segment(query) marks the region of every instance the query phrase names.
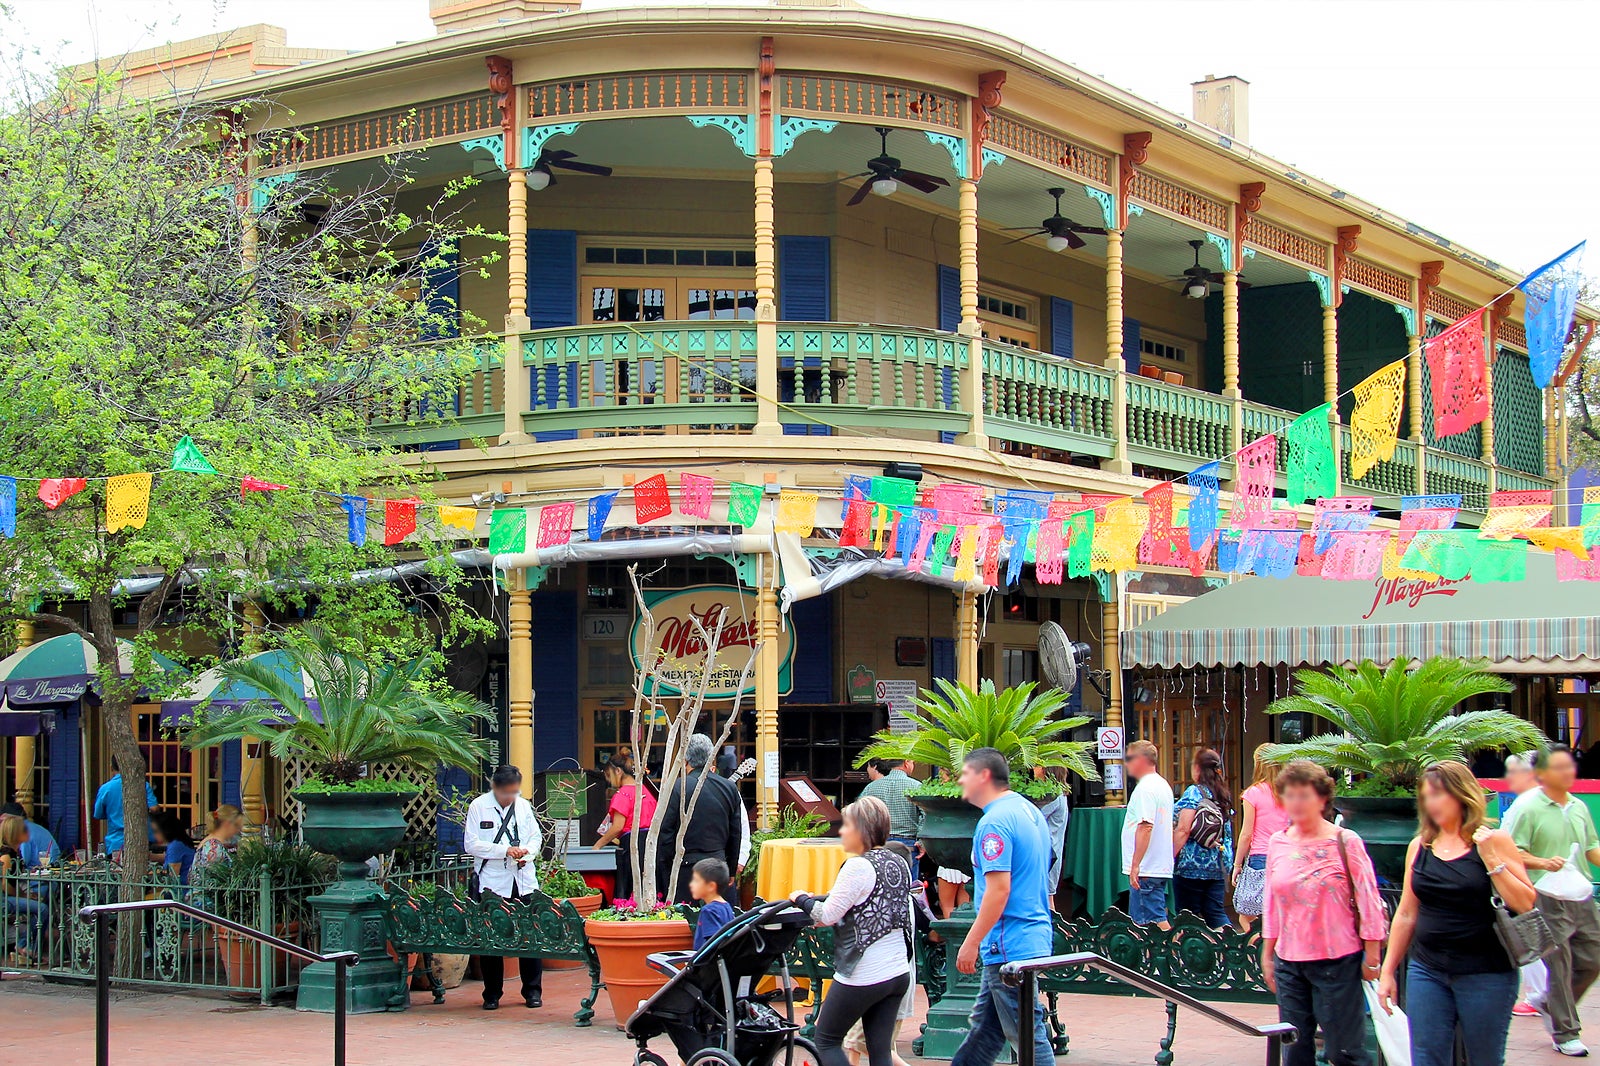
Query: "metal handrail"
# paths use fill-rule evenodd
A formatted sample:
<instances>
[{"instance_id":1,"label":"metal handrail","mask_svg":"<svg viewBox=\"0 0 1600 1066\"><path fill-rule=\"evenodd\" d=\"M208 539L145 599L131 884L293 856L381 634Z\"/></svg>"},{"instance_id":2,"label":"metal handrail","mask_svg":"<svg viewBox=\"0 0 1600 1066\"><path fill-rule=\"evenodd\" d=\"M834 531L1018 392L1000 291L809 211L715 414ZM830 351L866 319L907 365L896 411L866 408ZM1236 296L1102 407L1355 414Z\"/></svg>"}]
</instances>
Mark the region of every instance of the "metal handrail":
<instances>
[{"instance_id":1,"label":"metal handrail","mask_svg":"<svg viewBox=\"0 0 1600 1066\"><path fill-rule=\"evenodd\" d=\"M1267 1043L1266 1066L1280 1066L1282 1047L1295 1042L1298 1030L1292 1024L1281 1022L1260 1026L1250 1024L1171 986L1166 985L1130 968L1091 952L1078 952L1004 964L1001 969L1001 979L1007 985L1020 988L1019 998L1024 1008L1020 1011L1017 1053L1019 1066L1034 1066L1034 1012L1030 1006L1036 1002L1038 973L1087 965L1148 994L1197 1012L1243 1035L1265 1039Z\"/></svg>"},{"instance_id":2,"label":"metal handrail","mask_svg":"<svg viewBox=\"0 0 1600 1066\"><path fill-rule=\"evenodd\" d=\"M256 941L309 962L332 962L335 968L334 1053L332 1066L345 1066L347 969L359 961L358 952L346 951L323 954L174 899L154 899L86 906L78 911L80 918L94 923L96 949L96 1066L109 1066L110 992L111 969L116 949L111 934L113 924L107 918L118 914L156 910L171 910Z\"/></svg>"}]
</instances>

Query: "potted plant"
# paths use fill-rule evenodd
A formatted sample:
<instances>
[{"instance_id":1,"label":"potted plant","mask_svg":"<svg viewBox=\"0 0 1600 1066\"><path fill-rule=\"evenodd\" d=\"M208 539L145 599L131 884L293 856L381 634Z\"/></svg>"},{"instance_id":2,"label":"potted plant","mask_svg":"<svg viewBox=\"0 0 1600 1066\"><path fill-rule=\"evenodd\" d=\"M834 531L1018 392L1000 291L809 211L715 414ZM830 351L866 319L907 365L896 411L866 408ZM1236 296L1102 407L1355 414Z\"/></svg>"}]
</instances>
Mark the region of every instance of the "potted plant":
<instances>
[{"instance_id":1,"label":"potted plant","mask_svg":"<svg viewBox=\"0 0 1600 1066\"><path fill-rule=\"evenodd\" d=\"M872 759L911 760L930 765L936 774L907 796L926 813L919 839L932 862L971 874L971 848L981 810L963 800L958 780L967 753L988 746L1000 751L1011 767L1011 788L1036 802L1045 802L1061 792L1061 783L1050 776L1035 780L1031 767L1064 768L1083 777L1099 777L1091 754L1093 742L1060 739L1089 721L1084 717L1061 718L1068 696L1056 688L1040 689L1031 682L998 692L991 680L984 680L977 691L939 678L935 690L924 690L915 700L915 709L907 712L913 727L905 732L881 731L855 761L858 769ZM950 1057L963 1039L978 988L978 977L947 969L945 994L928 1014L922 1053L929 1057ZM975 913L969 902L934 925L946 943L960 944L970 929Z\"/></svg>"},{"instance_id":2,"label":"potted plant","mask_svg":"<svg viewBox=\"0 0 1600 1066\"><path fill-rule=\"evenodd\" d=\"M647 956L656 952L690 949L693 944L693 931L685 908L665 903L646 906L625 900L614 900L610 906L596 910L585 922L585 932L598 957L615 1018L620 1025L634 1012L638 1004L666 984L667 976L649 966Z\"/></svg>"},{"instance_id":3,"label":"potted plant","mask_svg":"<svg viewBox=\"0 0 1600 1066\"><path fill-rule=\"evenodd\" d=\"M1381 877L1398 884L1403 874L1405 851L1417 829L1416 790L1420 773L1438 760L1464 760L1478 751L1503 748L1514 750L1543 749L1548 741L1534 725L1502 710L1456 712L1457 705L1476 696L1512 692L1512 684L1472 663L1450 658L1433 658L1412 669L1400 659L1383 668L1368 660L1353 667L1306 668L1295 671L1296 692L1270 703L1268 714L1307 713L1326 719L1338 729L1294 744L1275 745L1268 757L1279 764L1302 758L1355 780L1335 801L1347 827L1362 837Z\"/></svg>"},{"instance_id":4,"label":"potted plant","mask_svg":"<svg viewBox=\"0 0 1600 1066\"><path fill-rule=\"evenodd\" d=\"M410 783L367 776L378 765L431 778L441 765L470 770L479 767L485 744L473 734L472 723L493 713L485 705L459 693L432 689L426 659L396 660L361 654L361 641L344 642L322 628L309 626L291 633L273 662L254 656L218 668L232 684L267 694L234 710L215 712L202 708L184 741L191 749L265 735L270 752L279 760L297 759L309 765L309 775L292 795L305 806L300 831L307 845L339 859L339 881L312 901L318 912L323 950L358 950L361 962L347 973L347 1008L355 1013L401 1008L399 963L387 954L382 922L383 892L369 878L368 859L398 847L407 831L403 807L419 791ZM332 1011L334 965L317 963L302 972L297 1009Z\"/></svg>"},{"instance_id":5,"label":"potted plant","mask_svg":"<svg viewBox=\"0 0 1600 1066\"><path fill-rule=\"evenodd\" d=\"M266 841L252 838L243 840L228 860L198 868L192 882L197 903L220 916L300 944L302 926L311 918L310 898L324 889L334 878L333 860L305 845L286 840ZM214 931L229 985L242 988L258 986L261 976L259 942L219 927ZM272 983L280 988L288 983L289 957L275 953ZM269 929L267 916L261 913L261 887L264 877L269 886L273 910Z\"/></svg>"},{"instance_id":6,"label":"potted plant","mask_svg":"<svg viewBox=\"0 0 1600 1066\"><path fill-rule=\"evenodd\" d=\"M562 901L570 902L579 915L586 919L598 911L603 900L600 890L587 884L580 874L567 869L559 859L545 859L538 864L538 877L540 890L558 903ZM583 963L572 960L553 960L545 960L545 969L580 969Z\"/></svg>"}]
</instances>

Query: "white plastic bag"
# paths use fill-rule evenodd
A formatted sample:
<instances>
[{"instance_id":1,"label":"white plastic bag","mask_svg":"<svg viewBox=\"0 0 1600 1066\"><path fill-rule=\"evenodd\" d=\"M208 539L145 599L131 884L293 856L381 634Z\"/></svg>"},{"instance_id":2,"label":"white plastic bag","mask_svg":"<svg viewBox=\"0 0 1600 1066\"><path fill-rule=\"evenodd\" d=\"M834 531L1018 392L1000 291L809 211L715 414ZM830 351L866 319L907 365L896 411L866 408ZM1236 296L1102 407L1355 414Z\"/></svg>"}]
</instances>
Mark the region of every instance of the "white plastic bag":
<instances>
[{"instance_id":1,"label":"white plastic bag","mask_svg":"<svg viewBox=\"0 0 1600 1066\"><path fill-rule=\"evenodd\" d=\"M1558 870L1547 873L1537 883L1537 891L1558 900L1580 902L1590 899L1593 894L1593 885L1588 878L1586 868L1579 865L1579 845L1575 843L1565 864Z\"/></svg>"},{"instance_id":2,"label":"white plastic bag","mask_svg":"<svg viewBox=\"0 0 1600 1066\"><path fill-rule=\"evenodd\" d=\"M1403 1011L1397 1006L1393 1007L1393 1014L1386 1013L1381 1005L1377 983L1373 981L1363 981L1363 987L1369 1012L1383 1059L1387 1066L1411 1066L1408 1021Z\"/></svg>"}]
</instances>

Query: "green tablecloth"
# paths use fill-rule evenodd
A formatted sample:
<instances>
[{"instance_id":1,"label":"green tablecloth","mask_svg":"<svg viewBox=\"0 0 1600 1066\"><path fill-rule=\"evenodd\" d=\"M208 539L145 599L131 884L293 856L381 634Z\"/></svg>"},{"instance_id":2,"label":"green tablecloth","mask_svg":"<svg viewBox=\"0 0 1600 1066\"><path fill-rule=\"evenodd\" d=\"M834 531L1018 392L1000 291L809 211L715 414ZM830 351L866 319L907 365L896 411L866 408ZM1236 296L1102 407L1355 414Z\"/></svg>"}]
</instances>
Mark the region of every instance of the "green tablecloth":
<instances>
[{"instance_id":1,"label":"green tablecloth","mask_svg":"<svg viewBox=\"0 0 1600 1066\"><path fill-rule=\"evenodd\" d=\"M1123 807L1079 808L1071 810L1066 837L1063 878L1073 883L1076 897L1082 898L1081 914L1095 918L1115 903L1118 895L1127 890L1127 880L1121 871L1121 832L1125 811Z\"/></svg>"}]
</instances>

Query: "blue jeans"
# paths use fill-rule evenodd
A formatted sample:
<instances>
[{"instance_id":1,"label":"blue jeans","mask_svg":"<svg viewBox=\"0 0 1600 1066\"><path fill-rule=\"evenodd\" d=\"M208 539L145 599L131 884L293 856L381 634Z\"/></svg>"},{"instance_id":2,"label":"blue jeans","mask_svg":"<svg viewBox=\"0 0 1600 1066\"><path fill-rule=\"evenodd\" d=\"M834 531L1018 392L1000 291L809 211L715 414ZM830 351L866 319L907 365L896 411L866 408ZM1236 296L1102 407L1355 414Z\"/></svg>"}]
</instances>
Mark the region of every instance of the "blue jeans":
<instances>
[{"instance_id":1,"label":"blue jeans","mask_svg":"<svg viewBox=\"0 0 1600 1066\"><path fill-rule=\"evenodd\" d=\"M1366 1002L1361 983L1363 951L1334 959L1299 961L1276 960L1277 994L1280 1020L1294 1025L1299 1033L1296 1042L1284 1049L1283 1066L1314 1066L1318 1062L1316 1036L1319 1025L1323 1033L1326 1062L1332 1066L1372 1066L1372 1058L1365 1047Z\"/></svg>"},{"instance_id":2,"label":"blue jeans","mask_svg":"<svg viewBox=\"0 0 1600 1066\"><path fill-rule=\"evenodd\" d=\"M26 915L27 919L23 930L19 934L17 944L19 949L37 952L42 950L42 932L48 924L49 912L47 905L42 901L21 896L6 896L5 907L8 913Z\"/></svg>"},{"instance_id":3,"label":"blue jeans","mask_svg":"<svg viewBox=\"0 0 1600 1066\"><path fill-rule=\"evenodd\" d=\"M911 881L914 888L920 881L920 858L918 854L918 841L915 837L892 836L888 839L907 845L911 853L910 865Z\"/></svg>"},{"instance_id":4,"label":"blue jeans","mask_svg":"<svg viewBox=\"0 0 1600 1066\"><path fill-rule=\"evenodd\" d=\"M1167 897L1168 886L1171 879L1141 876L1139 887L1135 888L1130 883L1129 896L1129 917L1138 925L1156 924L1168 920Z\"/></svg>"},{"instance_id":5,"label":"blue jeans","mask_svg":"<svg viewBox=\"0 0 1600 1066\"><path fill-rule=\"evenodd\" d=\"M1181 911L1188 911L1202 918L1211 929L1221 929L1232 925L1227 912L1225 898L1226 882L1221 879L1204 879L1181 876L1174 877L1174 886L1177 908Z\"/></svg>"},{"instance_id":6,"label":"blue jeans","mask_svg":"<svg viewBox=\"0 0 1600 1066\"><path fill-rule=\"evenodd\" d=\"M1408 963L1405 1009L1409 1023L1412 1066L1453 1066L1456 1034L1458 1025L1472 1066L1504 1066L1508 1031L1519 984L1517 971L1452 976L1435 973L1413 958Z\"/></svg>"},{"instance_id":7,"label":"blue jeans","mask_svg":"<svg viewBox=\"0 0 1600 1066\"><path fill-rule=\"evenodd\" d=\"M993 1066L1008 1040L1015 1047L1019 1042L1020 1020L1020 990L1002 984L999 964L983 966L979 993L969 1019L969 1031L952 1058L951 1066ZM1036 998L1031 1007L1034 1019L1035 1066L1054 1066L1055 1060L1042 1004Z\"/></svg>"}]
</instances>

